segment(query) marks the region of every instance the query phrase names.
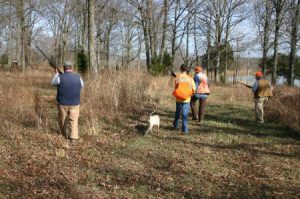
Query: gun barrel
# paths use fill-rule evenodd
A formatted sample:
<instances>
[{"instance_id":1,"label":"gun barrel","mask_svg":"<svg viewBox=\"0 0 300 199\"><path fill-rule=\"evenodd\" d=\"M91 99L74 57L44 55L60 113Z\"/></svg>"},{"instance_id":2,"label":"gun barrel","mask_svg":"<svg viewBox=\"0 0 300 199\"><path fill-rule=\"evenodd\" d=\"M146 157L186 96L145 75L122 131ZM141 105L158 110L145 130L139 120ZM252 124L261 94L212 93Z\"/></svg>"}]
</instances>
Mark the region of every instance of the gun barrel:
<instances>
[{"instance_id":1,"label":"gun barrel","mask_svg":"<svg viewBox=\"0 0 300 199\"><path fill-rule=\"evenodd\" d=\"M55 65L47 55L36 45L35 46L39 51L48 61L51 66L55 69L57 69L57 70L61 75L62 73Z\"/></svg>"},{"instance_id":2,"label":"gun barrel","mask_svg":"<svg viewBox=\"0 0 300 199\"><path fill-rule=\"evenodd\" d=\"M172 76L175 77L176 77L176 75L174 71L168 66L165 67L170 71Z\"/></svg>"},{"instance_id":3,"label":"gun barrel","mask_svg":"<svg viewBox=\"0 0 300 199\"><path fill-rule=\"evenodd\" d=\"M247 87L252 89L252 86L246 84L242 82L237 81L237 83L241 84Z\"/></svg>"}]
</instances>

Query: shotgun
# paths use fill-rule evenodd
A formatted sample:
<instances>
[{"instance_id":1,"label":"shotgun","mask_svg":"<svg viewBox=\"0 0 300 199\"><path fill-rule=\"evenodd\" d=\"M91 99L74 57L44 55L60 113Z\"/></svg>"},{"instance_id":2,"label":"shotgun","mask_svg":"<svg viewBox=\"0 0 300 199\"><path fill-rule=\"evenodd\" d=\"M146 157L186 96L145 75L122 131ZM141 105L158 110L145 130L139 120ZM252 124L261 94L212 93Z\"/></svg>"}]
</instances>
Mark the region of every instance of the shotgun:
<instances>
[{"instance_id":1,"label":"shotgun","mask_svg":"<svg viewBox=\"0 0 300 199\"><path fill-rule=\"evenodd\" d=\"M237 83L241 84L247 87L252 89L252 86L246 84L241 82L237 81Z\"/></svg>"},{"instance_id":2,"label":"shotgun","mask_svg":"<svg viewBox=\"0 0 300 199\"><path fill-rule=\"evenodd\" d=\"M168 66L165 67L170 71L172 76L175 77L176 77L176 75L174 71Z\"/></svg>"},{"instance_id":3,"label":"shotgun","mask_svg":"<svg viewBox=\"0 0 300 199\"><path fill-rule=\"evenodd\" d=\"M58 74L62 74L62 73L57 67L45 53L36 45L35 46L43 56L47 59L49 63L52 68L57 69L57 71L60 73Z\"/></svg>"}]
</instances>

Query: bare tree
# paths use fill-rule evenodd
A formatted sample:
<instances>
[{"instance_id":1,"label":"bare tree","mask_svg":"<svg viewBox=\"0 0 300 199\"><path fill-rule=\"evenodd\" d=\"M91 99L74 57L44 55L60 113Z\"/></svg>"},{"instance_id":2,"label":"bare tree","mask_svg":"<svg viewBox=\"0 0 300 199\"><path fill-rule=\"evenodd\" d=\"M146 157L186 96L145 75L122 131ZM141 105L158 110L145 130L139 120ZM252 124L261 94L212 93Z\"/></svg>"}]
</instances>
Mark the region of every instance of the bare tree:
<instances>
[{"instance_id":1,"label":"bare tree","mask_svg":"<svg viewBox=\"0 0 300 199\"><path fill-rule=\"evenodd\" d=\"M249 15L246 9L245 8L246 0L226 0L225 3L226 1L225 21L226 25L225 26L225 57L224 76L224 81L226 84L227 80L228 60L228 53L229 55L228 49L229 39L232 29L234 28L248 17ZM232 41L234 39L233 37Z\"/></svg>"},{"instance_id":2,"label":"bare tree","mask_svg":"<svg viewBox=\"0 0 300 199\"><path fill-rule=\"evenodd\" d=\"M296 2L296 0L292 0L291 5L290 13L291 19L291 24L292 30L290 36L290 47L289 64L288 83L291 86L295 85L294 84L294 80L295 76L294 71L295 73L296 52L297 43L299 39L298 31L300 18L300 0L297 1L297 5Z\"/></svg>"},{"instance_id":3,"label":"bare tree","mask_svg":"<svg viewBox=\"0 0 300 199\"><path fill-rule=\"evenodd\" d=\"M88 60L89 65L89 68L92 73L98 73L98 69L96 63L95 44L95 39L94 35L95 31L95 21L94 17L95 5L95 0L87 0L88 6L88 55L89 61Z\"/></svg>"},{"instance_id":4,"label":"bare tree","mask_svg":"<svg viewBox=\"0 0 300 199\"><path fill-rule=\"evenodd\" d=\"M52 1L48 3L47 4L45 10L47 10L43 13L42 13L44 17L48 22L51 31L54 36L54 48L55 58L56 64L61 65L65 59L66 49L68 46L69 37L71 29L72 23L71 11L74 9L75 3L70 0L60 0L58 1Z\"/></svg>"},{"instance_id":5,"label":"bare tree","mask_svg":"<svg viewBox=\"0 0 300 199\"><path fill-rule=\"evenodd\" d=\"M258 34L260 38L261 42L262 50L263 54L262 61L262 71L266 76L267 60L268 52L270 48L270 36L272 29L272 15L273 11L270 0L257 0L254 5L255 18L255 22L257 26L258 30Z\"/></svg>"},{"instance_id":6,"label":"bare tree","mask_svg":"<svg viewBox=\"0 0 300 199\"><path fill-rule=\"evenodd\" d=\"M191 5L193 1L191 0L184 1L180 0L175 0L175 4L173 7L172 19L170 20L171 30L171 48L172 64L174 61L174 57L175 59L176 52L180 47L183 41L183 40L185 33L186 28L188 24L189 23L183 23L186 21L188 14L187 16L188 9Z\"/></svg>"},{"instance_id":7,"label":"bare tree","mask_svg":"<svg viewBox=\"0 0 300 199\"><path fill-rule=\"evenodd\" d=\"M278 56L278 46L280 37L279 32L280 28L281 28L284 17L284 15L286 11L287 0L272 0L272 2L275 12L275 22L274 41L274 48L273 59L272 78L272 84L275 84L276 82L277 74Z\"/></svg>"},{"instance_id":8,"label":"bare tree","mask_svg":"<svg viewBox=\"0 0 300 199\"><path fill-rule=\"evenodd\" d=\"M21 51L21 61L22 71L24 71L26 67L25 57L25 53L26 37L26 32L25 15L25 9L24 0L20 0L17 6L19 21L21 29L20 33L21 37L20 39L21 41L21 47L20 45Z\"/></svg>"},{"instance_id":9,"label":"bare tree","mask_svg":"<svg viewBox=\"0 0 300 199\"><path fill-rule=\"evenodd\" d=\"M162 11L163 13L163 21L162 28L163 26L162 35L161 44L159 57L160 63L161 65L162 63L165 51L166 36L167 32L167 28L168 24L167 24L169 8L169 0L164 0Z\"/></svg>"}]
</instances>

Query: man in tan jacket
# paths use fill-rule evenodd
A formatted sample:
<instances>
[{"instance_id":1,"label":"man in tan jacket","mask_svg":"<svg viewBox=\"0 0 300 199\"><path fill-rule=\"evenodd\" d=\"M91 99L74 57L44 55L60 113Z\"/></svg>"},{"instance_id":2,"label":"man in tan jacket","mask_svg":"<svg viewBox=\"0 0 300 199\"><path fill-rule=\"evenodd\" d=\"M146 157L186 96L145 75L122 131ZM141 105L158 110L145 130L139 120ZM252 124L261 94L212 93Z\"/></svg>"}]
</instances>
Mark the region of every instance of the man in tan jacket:
<instances>
[{"instance_id":1,"label":"man in tan jacket","mask_svg":"<svg viewBox=\"0 0 300 199\"><path fill-rule=\"evenodd\" d=\"M256 121L260 123L264 123L264 109L269 98L270 97L273 95L272 92L272 87L269 81L264 79L263 80L263 75L261 71L257 72L255 76L256 78L256 80L253 86L252 87L252 91L254 94L255 103L255 107Z\"/></svg>"}]
</instances>

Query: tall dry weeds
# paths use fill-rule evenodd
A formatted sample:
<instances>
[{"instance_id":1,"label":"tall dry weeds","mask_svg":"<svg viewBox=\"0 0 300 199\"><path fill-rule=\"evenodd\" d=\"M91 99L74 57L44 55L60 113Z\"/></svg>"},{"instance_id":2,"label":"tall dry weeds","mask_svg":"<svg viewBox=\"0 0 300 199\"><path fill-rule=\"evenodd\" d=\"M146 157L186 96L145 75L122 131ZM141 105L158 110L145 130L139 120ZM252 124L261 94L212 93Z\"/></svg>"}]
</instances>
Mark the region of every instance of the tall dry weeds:
<instances>
[{"instance_id":1,"label":"tall dry weeds","mask_svg":"<svg viewBox=\"0 0 300 199\"><path fill-rule=\"evenodd\" d=\"M274 91L273 92L273 98L272 96L267 104L266 111L266 119L269 120L279 122L295 128L300 129L300 89L288 87L275 87Z\"/></svg>"},{"instance_id":2,"label":"tall dry weeds","mask_svg":"<svg viewBox=\"0 0 300 199\"><path fill-rule=\"evenodd\" d=\"M55 100L54 91L50 84L51 76L52 75L49 71L39 70L30 70L32 71L20 72L6 72L0 71L0 94L1 92L0 103L1 108L0 115L0 120L5 123L10 124L19 129L30 128L43 127L43 132L50 130L51 124L50 126L51 121L53 124L53 115L48 112L56 105ZM8 132L12 129L1 129Z\"/></svg>"},{"instance_id":3,"label":"tall dry weeds","mask_svg":"<svg viewBox=\"0 0 300 199\"><path fill-rule=\"evenodd\" d=\"M144 73L133 71L106 71L97 76L87 76L84 78L85 84L82 95L81 112L81 116L87 131L94 134L101 130L101 125L98 123L103 119L111 120L117 118L121 119L124 115L133 114L143 114L144 108L151 104L153 96L148 92L152 76Z\"/></svg>"}]
</instances>

